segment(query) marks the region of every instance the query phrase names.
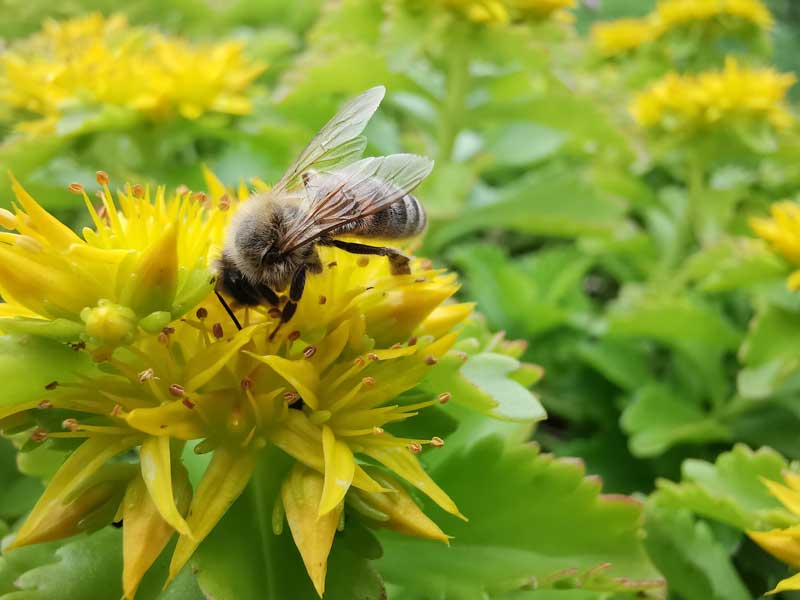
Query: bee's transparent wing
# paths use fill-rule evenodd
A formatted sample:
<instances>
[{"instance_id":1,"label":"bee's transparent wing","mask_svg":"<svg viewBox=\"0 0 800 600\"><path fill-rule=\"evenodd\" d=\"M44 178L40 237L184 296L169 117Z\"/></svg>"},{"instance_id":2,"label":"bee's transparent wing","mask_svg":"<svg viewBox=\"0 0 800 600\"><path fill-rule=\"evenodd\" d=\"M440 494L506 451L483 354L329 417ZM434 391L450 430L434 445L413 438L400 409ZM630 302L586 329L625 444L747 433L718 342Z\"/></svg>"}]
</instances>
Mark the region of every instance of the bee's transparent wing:
<instances>
[{"instance_id":1,"label":"bee's transparent wing","mask_svg":"<svg viewBox=\"0 0 800 600\"><path fill-rule=\"evenodd\" d=\"M285 236L282 250L287 251L303 245L336 228L362 218L376 214L415 189L431 171L434 163L430 158L409 154L396 154L390 156L366 158L329 173L322 173L308 180L306 187L306 197L301 212L303 216Z\"/></svg>"},{"instance_id":2,"label":"bee's transparent wing","mask_svg":"<svg viewBox=\"0 0 800 600\"><path fill-rule=\"evenodd\" d=\"M331 168L336 165L351 162L360 157L366 145L366 140L360 135L377 109L385 94L385 89L382 85L370 89L346 103L332 119L318 132L274 186L274 191L279 192L295 187L299 182L302 174L311 169Z\"/></svg>"}]
</instances>

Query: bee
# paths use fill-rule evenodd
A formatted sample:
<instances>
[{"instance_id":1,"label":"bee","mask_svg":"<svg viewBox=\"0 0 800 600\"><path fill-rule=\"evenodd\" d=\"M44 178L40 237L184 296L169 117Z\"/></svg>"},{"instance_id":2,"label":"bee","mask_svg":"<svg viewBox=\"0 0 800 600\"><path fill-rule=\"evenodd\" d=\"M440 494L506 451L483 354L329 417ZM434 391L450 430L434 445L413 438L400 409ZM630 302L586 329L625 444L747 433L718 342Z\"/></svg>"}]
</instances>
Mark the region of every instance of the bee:
<instances>
[{"instance_id":1,"label":"bee","mask_svg":"<svg viewBox=\"0 0 800 600\"><path fill-rule=\"evenodd\" d=\"M398 275L410 273L409 257L395 248L369 244L370 239L402 240L418 235L425 229L427 221L423 207L411 193L433 169L433 161L421 156L406 154L360 158L367 144L362 132L384 97L385 88L380 86L368 90L345 104L339 111L314 137L270 191L249 197L233 217L217 267L216 293L235 325L242 328L222 295L228 295L241 305L253 306L265 303L278 307L281 302L278 293L288 290L288 298L282 308L279 321L270 338L294 315L304 290L307 276L322 273L323 267L318 251L318 246L332 246L353 254L382 256L389 260L391 273ZM366 243L341 240L342 235L364 239Z\"/></svg>"}]
</instances>

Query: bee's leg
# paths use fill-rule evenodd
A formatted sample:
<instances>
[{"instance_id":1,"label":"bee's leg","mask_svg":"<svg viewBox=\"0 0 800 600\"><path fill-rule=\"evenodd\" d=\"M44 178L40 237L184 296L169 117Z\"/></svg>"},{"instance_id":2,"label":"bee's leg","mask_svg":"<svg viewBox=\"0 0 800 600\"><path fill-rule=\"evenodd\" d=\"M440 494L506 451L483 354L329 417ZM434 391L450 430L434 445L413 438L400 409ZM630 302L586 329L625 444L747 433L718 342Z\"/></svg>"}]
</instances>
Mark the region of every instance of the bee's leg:
<instances>
[{"instance_id":1,"label":"bee's leg","mask_svg":"<svg viewBox=\"0 0 800 600\"><path fill-rule=\"evenodd\" d=\"M215 293L218 299L238 330L242 329L241 325L234 313L219 291L215 290Z\"/></svg>"},{"instance_id":2,"label":"bee's leg","mask_svg":"<svg viewBox=\"0 0 800 600\"><path fill-rule=\"evenodd\" d=\"M394 275L401 275L410 274L410 258L393 248L387 247L375 246L332 239L329 243L333 246L353 254L372 255L384 256L389 259L391 272Z\"/></svg>"},{"instance_id":3,"label":"bee's leg","mask_svg":"<svg viewBox=\"0 0 800 600\"><path fill-rule=\"evenodd\" d=\"M306 281L306 267L302 265L294 274L291 281L289 292L289 299L285 304L282 310L279 322L270 335L268 340L272 340L282 325L290 320L294 315L297 308L297 304L302 297Z\"/></svg>"}]
</instances>

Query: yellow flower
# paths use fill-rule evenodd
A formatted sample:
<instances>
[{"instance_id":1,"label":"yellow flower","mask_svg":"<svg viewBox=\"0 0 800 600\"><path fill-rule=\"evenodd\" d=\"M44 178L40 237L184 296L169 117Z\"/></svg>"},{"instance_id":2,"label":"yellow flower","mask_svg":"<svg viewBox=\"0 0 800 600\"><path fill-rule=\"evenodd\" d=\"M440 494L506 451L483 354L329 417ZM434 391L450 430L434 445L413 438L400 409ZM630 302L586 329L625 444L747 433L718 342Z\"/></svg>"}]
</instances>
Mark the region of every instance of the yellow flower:
<instances>
[{"instance_id":1,"label":"yellow flower","mask_svg":"<svg viewBox=\"0 0 800 600\"><path fill-rule=\"evenodd\" d=\"M748 536L765 550L783 562L795 568L800 568L800 526L796 525L783 529L776 529L764 532L751 531L747 532ZM783 474L785 485L770 480L762 479L763 483L776 498L794 515L800 516L800 475L786 470ZM792 590L800 590L800 573L780 581L770 594Z\"/></svg>"},{"instance_id":2,"label":"yellow flower","mask_svg":"<svg viewBox=\"0 0 800 600\"><path fill-rule=\"evenodd\" d=\"M150 334L145 330L123 341L96 374L51 384L43 395L27 403L0 407L0 420L30 410L40 424L31 435L32 443L68 438L82 442L58 471L14 539L15 547L79 533L86 524L123 519L124 597L132 599L141 579L176 531L179 536L169 575L175 577L244 489L268 449L279 449L295 461L282 485L272 525L279 534L285 519L316 589L324 594L328 555L346 503L372 525L447 543L448 537L422 511L397 479L421 491L447 512L461 517L456 505L423 469L416 456L426 446L443 446L443 439L392 435L392 424L410 419L429 406L451 399L447 391L418 386L432 369L466 359L466 355L453 349L458 334L452 330L471 314L472 305L445 303L459 288L454 275L432 268L428 261L413 260L411 275L392 275L386 259L351 255L334 248L320 247L324 272L309 278L295 317L271 340L277 317L269 307L239 308L236 315L244 327L238 331L208 288L185 316ZM35 309L68 318L100 292L81 289L71 258L76 244L95 260L78 263L81 269L118 267L123 261L99 261L108 251L136 262L153 253L167 235L177 236L177 265L195 266L181 257L193 255L204 273L226 215L215 209L201 220L204 210L186 194L167 202L161 194L154 203L128 195L121 198L122 212L109 213L110 225L96 218L97 232L85 232L86 242L75 241L64 226L26 206L32 218L12 217L27 226L22 234L49 238L68 258L56 263L56 252L13 242L13 259L34 261L62 286L38 292L45 300L69 293L69 301L60 298L57 311L46 302ZM203 479L193 491L180 457L186 443L198 442L196 453L214 452ZM100 290L103 273L108 281L127 280L136 270L91 274ZM139 468L111 459L136 448ZM181 234L161 232L173 221ZM0 277L3 287L14 271L2 271ZM212 196L220 185L212 179ZM364 464L365 458L383 469Z\"/></svg>"},{"instance_id":3,"label":"yellow flower","mask_svg":"<svg viewBox=\"0 0 800 600\"><path fill-rule=\"evenodd\" d=\"M770 209L771 218L750 218L750 224L757 235L772 245L772 247L792 264L800 266L800 205L790 201L784 201L773 204ZM789 289L794 291L800 288L800 268L790 275L787 282Z\"/></svg>"},{"instance_id":4,"label":"yellow flower","mask_svg":"<svg viewBox=\"0 0 800 600\"><path fill-rule=\"evenodd\" d=\"M101 209L97 211L83 187L73 183L69 189L82 196L95 227L79 236L46 211L12 178L12 187L17 200L13 213L0 208L0 226L10 231L0 232L0 293L6 304L0 304L0 330L6 332L33 333L87 344L102 359L116 346L130 341L139 330L158 331L193 307L209 293L213 284L207 260L218 251L229 214L226 209L230 203L218 184L211 178L212 196L182 191L168 195L162 186L154 192L140 185L126 186L114 202L106 173L98 172L98 181L102 183Z\"/></svg>"},{"instance_id":5,"label":"yellow flower","mask_svg":"<svg viewBox=\"0 0 800 600\"><path fill-rule=\"evenodd\" d=\"M475 23L486 24L505 24L509 22L510 18L507 8L502 0L441 0L442 6L448 9L458 13Z\"/></svg>"},{"instance_id":6,"label":"yellow flower","mask_svg":"<svg viewBox=\"0 0 800 600\"><path fill-rule=\"evenodd\" d=\"M124 17L94 14L63 22L47 21L41 31L13 45L0 59L0 101L13 109L38 115L39 119L20 122L19 130L37 133L51 133L64 113L75 106L118 106L135 111L150 119L166 119L178 114L187 119L194 119L209 111L240 115L251 111L249 93L252 82L265 69L262 64L245 59L241 43L230 42L214 45L190 45L182 39L157 33L143 28L129 27Z\"/></svg>"},{"instance_id":7,"label":"yellow flower","mask_svg":"<svg viewBox=\"0 0 800 600\"><path fill-rule=\"evenodd\" d=\"M699 133L715 128L743 124L765 122L778 130L790 127L794 119L785 101L787 93L796 80L792 74L781 74L770 68L753 69L740 66L734 58L728 58L722 71L703 72L697 75L682 75L670 73L636 96L631 105L631 112L636 121L643 127L679 133Z\"/></svg>"},{"instance_id":8,"label":"yellow flower","mask_svg":"<svg viewBox=\"0 0 800 600\"><path fill-rule=\"evenodd\" d=\"M765 5L758 0L662 0L657 6L653 14L652 18L659 35L692 25L699 25L712 26L719 23L736 25L740 23L765 30L770 29L774 23L771 13Z\"/></svg>"},{"instance_id":9,"label":"yellow flower","mask_svg":"<svg viewBox=\"0 0 800 600\"><path fill-rule=\"evenodd\" d=\"M475 23L491 25L503 25L513 21L531 21L544 20L552 17L565 20L563 9L575 7L575 0L439 0L441 6L447 9L457 13Z\"/></svg>"},{"instance_id":10,"label":"yellow flower","mask_svg":"<svg viewBox=\"0 0 800 600\"><path fill-rule=\"evenodd\" d=\"M592 27L591 34L594 44L603 56L612 56L625 53L638 48L654 39L655 32L650 20L629 18L597 23Z\"/></svg>"},{"instance_id":11,"label":"yellow flower","mask_svg":"<svg viewBox=\"0 0 800 600\"><path fill-rule=\"evenodd\" d=\"M512 10L521 18L525 20L541 20L560 15L563 10L575 7L575 0L507 0Z\"/></svg>"}]
</instances>

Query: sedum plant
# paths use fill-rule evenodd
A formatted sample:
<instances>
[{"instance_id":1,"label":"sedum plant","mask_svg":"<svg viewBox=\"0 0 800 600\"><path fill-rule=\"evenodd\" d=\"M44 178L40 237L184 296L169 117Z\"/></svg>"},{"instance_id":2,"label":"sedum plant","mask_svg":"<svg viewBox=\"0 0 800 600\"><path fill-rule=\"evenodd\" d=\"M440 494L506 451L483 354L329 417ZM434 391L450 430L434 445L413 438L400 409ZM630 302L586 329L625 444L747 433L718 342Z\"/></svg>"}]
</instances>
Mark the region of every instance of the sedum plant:
<instances>
[{"instance_id":1,"label":"sedum plant","mask_svg":"<svg viewBox=\"0 0 800 600\"><path fill-rule=\"evenodd\" d=\"M78 183L69 189L82 197L93 223L78 236L51 215L14 180L15 210L2 212L2 339L0 370L15 382L0 400L0 426L18 448L22 472L47 484L28 514L14 513L0 564L0 598L19 588L33 599L63 584L66 597L90 598L95 592L94 571L107 576L102 593L119 588L123 598L349 598L382 599L389 584L398 596L488 594L499 598L538 587L582 588L589 592L659 595L664 586L641 548L639 503L625 497L605 497L578 465L554 460L522 445L545 412L527 388L541 377L540 368L518 361L524 346L490 335L472 313L474 305L449 300L458 289L457 277L423 259L413 259L410 275L391 275L388 262L322 247L323 273L310 277L294 318L272 337L279 314L267 307L235 308L238 330L213 293L216 259L230 217L251 192L245 187L230 191L208 170L206 192L126 185L114 199L107 174L98 171L100 208ZM591 534L565 536L577 514ZM530 506L519 512L517 499L530 496ZM408 547L406 537L422 539L421 545Z\"/></svg>"}]
</instances>

